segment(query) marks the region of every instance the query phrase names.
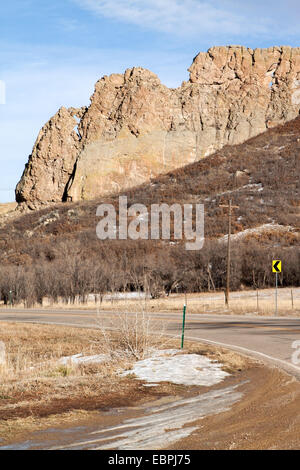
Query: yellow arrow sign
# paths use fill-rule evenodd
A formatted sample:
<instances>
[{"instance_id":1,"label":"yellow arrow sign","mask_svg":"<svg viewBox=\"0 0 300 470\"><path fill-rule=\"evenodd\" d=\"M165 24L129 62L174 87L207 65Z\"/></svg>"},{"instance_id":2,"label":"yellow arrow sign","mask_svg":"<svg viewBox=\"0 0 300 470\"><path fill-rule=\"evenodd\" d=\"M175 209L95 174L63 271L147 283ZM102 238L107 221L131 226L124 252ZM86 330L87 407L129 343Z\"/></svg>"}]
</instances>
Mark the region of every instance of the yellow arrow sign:
<instances>
[{"instance_id":1,"label":"yellow arrow sign","mask_svg":"<svg viewBox=\"0 0 300 470\"><path fill-rule=\"evenodd\" d=\"M282 269L281 262L281 260L273 260L272 263L272 269L273 273L280 273Z\"/></svg>"}]
</instances>

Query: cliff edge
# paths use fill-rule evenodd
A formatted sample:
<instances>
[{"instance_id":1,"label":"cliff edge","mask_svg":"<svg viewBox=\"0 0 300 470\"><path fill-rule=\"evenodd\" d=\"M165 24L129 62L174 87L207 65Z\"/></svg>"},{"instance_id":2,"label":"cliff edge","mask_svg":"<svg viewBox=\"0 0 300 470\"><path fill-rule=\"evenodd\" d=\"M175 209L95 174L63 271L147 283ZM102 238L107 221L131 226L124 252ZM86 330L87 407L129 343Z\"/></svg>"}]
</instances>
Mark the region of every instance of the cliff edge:
<instances>
[{"instance_id":1,"label":"cliff edge","mask_svg":"<svg viewBox=\"0 0 300 470\"><path fill-rule=\"evenodd\" d=\"M96 83L90 106L78 109L62 107L40 131L21 179L16 188L16 202L33 210L42 205L65 200L76 201L90 199L141 184L158 175L201 159L226 145L238 144L273 127L293 119L300 113L300 48L278 47L254 50L240 46L212 47L205 53L201 52L195 57L189 70L191 78L176 89L170 89L163 85L154 73L139 67L126 70L124 74L113 74L102 78Z\"/></svg>"}]
</instances>

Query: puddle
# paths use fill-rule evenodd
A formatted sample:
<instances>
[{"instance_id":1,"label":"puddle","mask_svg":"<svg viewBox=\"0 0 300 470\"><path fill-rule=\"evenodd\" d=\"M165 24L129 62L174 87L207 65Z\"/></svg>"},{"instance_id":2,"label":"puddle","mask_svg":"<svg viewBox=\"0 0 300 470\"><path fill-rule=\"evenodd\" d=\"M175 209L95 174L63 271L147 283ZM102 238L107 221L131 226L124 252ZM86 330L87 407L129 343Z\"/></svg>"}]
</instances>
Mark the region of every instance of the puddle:
<instances>
[{"instance_id":1,"label":"puddle","mask_svg":"<svg viewBox=\"0 0 300 470\"><path fill-rule=\"evenodd\" d=\"M192 434L199 426L196 421L210 415L217 414L228 410L235 403L241 399L242 395L237 388L244 383L211 391L188 398L174 397L165 397L154 402L136 408L142 416L127 418L119 416L119 420L112 415L119 415L119 409L105 411L115 420L115 424L108 426L99 423L92 426L70 428L65 430L51 429L36 433L32 436L32 440L27 440L21 443L4 446L0 446L0 450L27 450L31 449L58 450L80 450L87 449L102 450L106 449L127 450L163 449L179 440ZM132 409L126 408L121 410L128 416L133 413Z\"/></svg>"},{"instance_id":2,"label":"puddle","mask_svg":"<svg viewBox=\"0 0 300 470\"><path fill-rule=\"evenodd\" d=\"M37 433L35 434L39 434L58 433L62 432L63 431L61 429L57 428L51 428L49 429L48 429L40 431ZM82 426L78 426L70 429L67 429L63 430L64 433L76 433L80 431L84 431L86 427Z\"/></svg>"}]
</instances>

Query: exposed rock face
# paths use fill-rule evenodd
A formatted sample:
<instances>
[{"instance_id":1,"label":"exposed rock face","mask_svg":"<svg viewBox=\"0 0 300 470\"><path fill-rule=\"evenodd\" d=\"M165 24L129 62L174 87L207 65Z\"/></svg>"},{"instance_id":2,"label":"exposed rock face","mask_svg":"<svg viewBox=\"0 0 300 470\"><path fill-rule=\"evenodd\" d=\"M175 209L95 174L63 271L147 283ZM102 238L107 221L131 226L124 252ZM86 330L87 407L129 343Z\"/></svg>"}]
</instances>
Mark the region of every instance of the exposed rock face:
<instances>
[{"instance_id":1,"label":"exposed rock face","mask_svg":"<svg viewBox=\"0 0 300 470\"><path fill-rule=\"evenodd\" d=\"M73 117L78 110L68 110L62 107L48 122L41 130L36 141L32 152L21 179L16 188L16 200L20 203L25 202L29 208L33 209L37 207L42 203L62 201L66 186L72 174L78 153L80 149L78 136L74 129L77 124L77 120Z\"/></svg>"},{"instance_id":2,"label":"exposed rock face","mask_svg":"<svg viewBox=\"0 0 300 470\"><path fill-rule=\"evenodd\" d=\"M274 126L295 118L300 111L300 48L280 47L253 50L238 46L213 47L206 53L198 53L189 70L191 78L176 89L169 89L161 84L157 76L148 70L138 68L128 69L124 75L118 74L104 77L97 82L90 106L79 110L62 108L41 130L21 180L16 189L17 202L24 202L31 207L52 201L89 199L140 184L159 174L200 159L227 144L238 144ZM77 134L74 129L76 125L75 115L80 118Z\"/></svg>"}]
</instances>

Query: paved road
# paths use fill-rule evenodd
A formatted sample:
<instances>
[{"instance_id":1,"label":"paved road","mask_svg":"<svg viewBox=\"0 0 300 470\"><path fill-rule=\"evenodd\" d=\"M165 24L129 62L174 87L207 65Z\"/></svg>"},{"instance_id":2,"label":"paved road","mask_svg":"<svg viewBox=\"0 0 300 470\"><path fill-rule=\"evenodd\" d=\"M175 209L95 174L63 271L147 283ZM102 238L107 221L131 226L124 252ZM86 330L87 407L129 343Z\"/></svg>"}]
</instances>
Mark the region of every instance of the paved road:
<instances>
[{"instance_id":1,"label":"paved road","mask_svg":"<svg viewBox=\"0 0 300 470\"><path fill-rule=\"evenodd\" d=\"M257 358L266 363L275 364L288 371L300 379L300 352L298 356L299 364L293 363L292 356L300 347L300 318L290 317L280 318L270 317L242 316L187 314L186 321L186 338L214 344L219 344ZM0 321L11 321L58 324L85 327L97 327L97 320L96 313L90 310L82 310L20 309L2 308L0 312ZM153 313L153 317L164 322L166 333L175 336L181 334L181 313ZM105 319L118 314L104 311L100 315ZM298 349L292 347L295 341L299 341Z\"/></svg>"}]
</instances>

